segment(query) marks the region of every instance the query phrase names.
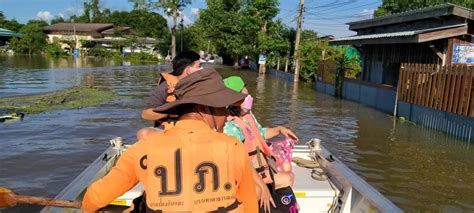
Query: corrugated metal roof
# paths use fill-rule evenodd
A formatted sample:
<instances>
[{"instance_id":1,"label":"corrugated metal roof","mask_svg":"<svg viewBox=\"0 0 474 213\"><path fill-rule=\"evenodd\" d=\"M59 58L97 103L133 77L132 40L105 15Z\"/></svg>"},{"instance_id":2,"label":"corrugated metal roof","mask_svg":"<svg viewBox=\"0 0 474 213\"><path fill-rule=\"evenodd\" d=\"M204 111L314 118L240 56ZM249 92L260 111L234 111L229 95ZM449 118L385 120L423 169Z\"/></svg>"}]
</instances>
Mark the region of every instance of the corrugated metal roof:
<instances>
[{"instance_id":1,"label":"corrugated metal roof","mask_svg":"<svg viewBox=\"0 0 474 213\"><path fill-rule=\"evenodd\" d=\"M391 18L399 16L404 16L418 13L422 12L429 11L437 9L454 7L455 5L448 3L444 3L446 4L443 4L432 6L420 8L418 8L411 10L401 12L373 18L369 19L362 20L358 21L355 21L347 23L348 24L353 24L369 22L377 20Z\"/></svg>"},{"instance_id":2,"label":"corrugated metal roof","mask_svg":"<svg viewBox=\"0 0 474 213\"><path fill-rule=\"evenodd\" d=\"M18 37L22 35L17 33L16 33L7 29L1 28L0 29L0 36L7 37Z\"/></svg>"},{"instance_id":3,"label":"corrugated metal roof","mask_svg":"<svg viewBox=\"0 0 474 213\"><path fill-rule=\"evenodd\" d=\"M472 9L449 3L446 3L433 6L415 9L407 11L369 19L351 22L347 23L350 27L351 30L354 30L379 26L390 24L398 23L402 23L407 21L411 21L442 16L454 15L463 17L469 19L474 20L474 10Z\"/></svg>"},{"instance_id":4,"label":"corrugated metal roof","mask_svg":"<svg viewBox=\"0 0 474 213\"><path fill-rule=\"evenodd\" d=\"M441 27L425 29L421 30L411 31L405 31L388 33L372 34L367 35L353 36L335 39L330 42L349 41L359 40L372 39L387 38L404 37L416 35L422 33L435 31L440 30L466 26L468 24L459 24L457 25L453 25Z\"/></svg>"},{"instance_id":5,"label":"corrugated metal roof","mask_svg":"<svg viewBox=\"0 0 474 213\"><path fill-rule=\"evenodd\" d=\"M332 42L342 41L359 40L370 39L381 38L400 37L411 36L416 34L416 31L405 31L401 32L385 33L378 34L374 34L357 36L353 36L335 39L333 40L330 41Z\"/></svg>"}]
</instances>

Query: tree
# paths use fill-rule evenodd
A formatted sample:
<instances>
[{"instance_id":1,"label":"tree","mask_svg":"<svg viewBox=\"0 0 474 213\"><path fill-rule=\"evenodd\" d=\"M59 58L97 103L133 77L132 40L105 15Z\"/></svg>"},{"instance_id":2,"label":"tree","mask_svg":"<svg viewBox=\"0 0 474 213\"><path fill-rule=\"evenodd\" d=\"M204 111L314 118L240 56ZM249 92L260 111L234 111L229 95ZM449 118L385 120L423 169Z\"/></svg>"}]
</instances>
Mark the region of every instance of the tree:
<instances>
[{"instance_id":1,"label":"tree","mask_svg":"<svg viewBox=\"0 0 474 213\"><path fill-rule=\"evenodd\" d=\"M260 52L264 52L269 56L267 56L270 60L284 56L286 56L288 52L290 45L290 41L285 38L286 28L283 23L279 20L273 21L268 22L268 28L267 33L259 32L258 48Z\"/></svg>"},{"instance_id":2,"label":"tree","mask_svg":"<svg viewBox=\"0 0 474 213\"><path fill-rule=\"evenodd\" d=\"M148 0L127 0L132 3L133 3L133 10L137 10L146 9L147 1Z\"/></svg>"},{"instance_id":3,"label":"tree","mask_svg":"<svg viewBox=\"0 0 474 213\"><path fill-rule=\"evenodd\" d=\"M311 81L318 67L318 63L322 60L322 52L326 49L328 49L328 43L318 38L317 33L311 30L302 30L302 38L300 44L301 64L300 77L305 81Z\"/></svg>"},{"instance_id":4,"label":"tree","mask_svg":"<svg viewBox=\"0 0 474 213\"><path fill-rule=\"evenodd\" d=\"M183 11L185 7L191 3L191 0L149 0L148 2L141 0L130 0L128 1L134 3L134 7L139 8L137 7L142 7L150 9L163 9L165 13L169 16L171 16L173 20L173 24L171 30L171 55L173 59L176 55L176 30L178 14L179 13Z\"/></svg>"},{"instance_id":5,"label":"tree","mask_svg":"<svg viewBox=\"0 0 474 213\"><path fill-rule=\"evenodd\" d=\"M374 12L374 16L377 17L403 12L408 10L412 10L418 8L426 7L446 3L451 3L469 8L474 10L474 1L470 0L427 0L419 1L421 0L416 1L410 0L383 0L382 5L377 8Z\"/></svg>"},{"instance_id":6,"label":"tree","mask_svg":"<svg viewBox=\"0 0 474 213\"><path fill-rule=\"evenodd\" d=\"M9 45L15 52L21 53L25 53L30 55L36 52L41 50L45 47L46 43L46 36L43 32L43 27L48 25L46 22L37 20L30 20L25 26L21 28L20 32L23 36L20 39L14 38L10 40Z\"/></svg>"},{"instance_id":7,"label":"tree","mask_svg":"<svg viewBox=\"0 0 474 213\"><path fill-rule=\"evenodd\" d=\"M279 38L273 38L271 34L268 29L272 22L272 19L277 15L279 11L278 6L279 0L249 0L247 5L246 12L255 19L255 21L259 27L258 38L258 49L259 53L263 53L266 54L270 51L269 46L276 43L284 43L282 42L278 42ZM260 73L265 73L265 65L261 64L259 70ZM280 44L284 46L286 44Z\"/></svg>"},{"instance_id":8,"label":"tree","mask_svg":"<svg viewBox=\"0 0 474 213\"><path fill-rule=\"evenodd\" d=\"M79 23L93 23L95 22L108 12L109 14L111 10L105 10L101 13L100 6L100 0L87 0L83 2L83 7L84 11L83 14L79 16L75 15L72 16L68 19L72 22Z\"/></svg>"},{"instance_id":9,"label":"tree","mask_svg":"<svg viewBox=\"0 0 474 213\"><path fill-rule=\"evenodd\" d=\"M237 63L239 55L252 53L252 50L256 49L255 43L259 27L255 24L255 20L240 13L241 9L240 0L229 0L225 1L219 0L206 0L208 7L200 11L199 19L195 23L196 28L203 33L203 40L208 41L203 44L211 46L216 50L219 55L223 56L225 60L230 58L233 63Z\"/></svg>"},{"instance_id":10,"label":"tree","mask_svg":"<svg viewBox=\"0 0 474 213\"><path fill-rule=\"evenodd\" d=\"M115 11L108 16L101 17L96 21L99 23L113 23L119 26L126 26L131 27L134 32L140 37L150 37L160 39L165 38L168 33L169 35L169 30L167 26L167 22L165 18L159 14L154 12L150 12L145 10L134 10L129 12L125 11Z\"/></svg>"},{"instance_id":11,"label":"tree","mask_svg":"<svg viewBox=\"0 0 474 213\"><path fill-rule=\"evenodd\" d=\"M337 65L336 74L335 93L336 97L342 97L343 89L343 84L344 80L343 80L347 73L356 73L356 74L361 71L360 65L360 61L358 57L358 55L351 57L347 54L348 50L348 46L340 46L333 48L333 52L334 60L336 61Z\"/></svg>"},{"instance_id":12,"label":"tree","mask_svg":"<svg viewBox=\"0 0 474 213\"><path fill-rule=\"evenodd\" d=\"M101 14L101 12L99 8L99 2L101 1L97 0L91 0L89 4L89 8L92 13L91 15L92 15L91 21L94 22L95 22L95 19L99 17Z\"/></svg>"},{"instance_id":13,"label":"tree","mask_svg":"<svg viewBox=\"0 0 474 213\"><path fill-rule=\"evenodd\" d=\"M3 12L1 10L0 13L0 27L3 28L14 31L14 32L18 32L23 25L18 23L15 19L10 20L6 20Z\"/></svg>"},{"instance_id":14,"label":"tree","mask_svg":"<svg viewBox=\"0 0 474 213\"><path fill-rule=\"evenodd\" d=\"M58 16L56 17L51 20L51 25L55 24L60 23L66 22L66 20L62 17Z\"/></svg>"}]
</instances>

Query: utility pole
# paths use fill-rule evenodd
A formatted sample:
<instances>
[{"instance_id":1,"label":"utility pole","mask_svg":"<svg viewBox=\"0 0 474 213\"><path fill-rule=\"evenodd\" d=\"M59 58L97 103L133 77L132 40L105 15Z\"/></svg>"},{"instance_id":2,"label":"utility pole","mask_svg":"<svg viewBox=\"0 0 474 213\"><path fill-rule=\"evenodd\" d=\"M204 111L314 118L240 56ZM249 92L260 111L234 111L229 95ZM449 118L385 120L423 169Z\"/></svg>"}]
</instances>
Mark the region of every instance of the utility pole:
<instances>
[{"instance_id":1,"label":"utility pole","mask_svg":"<svg viewBox=\"0 0 474 213\"><path fill-rule=\"evenodd\" d=\"M297 30L295 44L294 59L295 57L295 65L294 82L298 82L299 81L300 65L300 56L299 47L301 36L302 21L303 17L304 4L304 0L300 0L299 14L298 15Z\"/></svg>"},{"instance_id":2,"label":"utility pole","mask_svg":"<svg viewBox=\"0 0 474 213\"><path fill-rule=\"evenodd\" d=\"M181 46L180 50L182 53L183 49L183 44L184 28L184 23L183 25L184 19L184 14L182 14L180 23L181 31Z\"/></svg>"},{"instance_id":3,"label":"utility pole","mask_svg":"<svg viewBox=\"0 0 474 213\"><path fill-rule=\"evenodd\" d=\"M173 24L172 29L172 33L171 50L171 55L172 59L174 59L176 55L176 28L177 22L178 8L173 8L171 9L172 15Z\"/></svg>"}]
</instances>

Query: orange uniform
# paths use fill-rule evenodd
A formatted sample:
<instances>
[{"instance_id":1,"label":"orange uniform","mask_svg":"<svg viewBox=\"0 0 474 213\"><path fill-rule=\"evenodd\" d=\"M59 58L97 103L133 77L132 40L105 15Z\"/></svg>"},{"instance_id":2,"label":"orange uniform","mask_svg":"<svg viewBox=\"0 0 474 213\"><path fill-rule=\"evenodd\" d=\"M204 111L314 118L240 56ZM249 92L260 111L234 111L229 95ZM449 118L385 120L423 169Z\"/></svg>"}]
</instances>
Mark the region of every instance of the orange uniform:
<instances>
[{"instance_id":1,"label":"orange uniform","mask_svg":"<svg viewBox=\"0 0 474 213\"><path fill-rule=\"evenodd\" d=\"M209 212L221 210L228 212L258 212L258 204L248 156L242 143L232 137L213 131L204 121L190 120L183 120L177 122L174 128L162 132L152 133L145 139L134 144L124 152L113 169L104 177L91 185L88 189L83 200L83 209L87 211L94 211L105 206L130 189L139 181L143 183L145 189L147 206L150 210L175 211L194 211Z\"/></svg>"}]
</instances>

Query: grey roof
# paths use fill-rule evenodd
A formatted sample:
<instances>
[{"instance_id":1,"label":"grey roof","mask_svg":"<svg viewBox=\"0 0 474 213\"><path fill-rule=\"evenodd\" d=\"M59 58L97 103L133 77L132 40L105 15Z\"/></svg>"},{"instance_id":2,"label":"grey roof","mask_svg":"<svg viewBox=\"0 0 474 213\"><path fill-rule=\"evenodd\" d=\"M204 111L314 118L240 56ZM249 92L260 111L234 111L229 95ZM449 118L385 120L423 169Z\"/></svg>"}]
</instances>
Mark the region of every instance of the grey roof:
<instances>
[{"instance_id":1,"label":"grey roof","mask_svg":"<svg viewBox=\"0 0 474 213\"><path fill-rule=\"evenodd\" d=\"M114 25L110 23L58 23L56 24L44 27L43 30L47 32L56 31L67 31L74 32L72 31L81 32L100 32L114 27Z\"/></svg>"},{"instance_id":2,"label":"grey roof","mask_svg":"<svg viewBox=\"0 0 474 213\"><path fill-rule=\"evenodd\" d=\"M116 27L105 30L101 32L101 34L106 35L112 35L117 31L126 31L131 29L131 27L130 27L118 26L120 27Z\"/></svg>"},{"instance_id":3,"label":"grey roof","mask_svg":"<svg viewBox=\"0 0 474 213\"><path fill-rule=\"evenodd\" d=\"M331 44L350 44L350 42L367 40L371 40L389 38L397 38L414 36L419 34L431 32L448 29L455 28L467 27L467 24L456 24L458 25L453 25L434 28L425 29L421 30L405 31L386 33L373 34L356 36L352 36L341 38L335 39L330 41ZM398 43L395 39L393 43ZM370 43L372 42L368 42L366 43Z\"/></svg>"},{"instance_id":4,"label":"grey roof","mask_svg":"<svg viewBox=\"0 0 474 213\"><path fill-rule=\"evenodd\" d=\"M0 37L21 37L21 34L16 33L10 30L2 28L0 28Z\"/></svg>"},{"instance_id":5,"label":"grey roof","mask_svg":"<svg viewBox=\"0 0 474 213\"><path fill-rule=\"evenodd\" d=\"M472 20L474 20L474 10L449 3L434 6L416 9L399 13L389 15L370 19L352 22L346 23L350 25L349 29L354 30L386 25L406 22L438 17L454 15L457 16Z\"/></svg>"},{"instance_id":6,"label":"grey roof","mask_svg":"<svg viewBox=\"0 0 474 213\"><path fill-rule=\"evenodd\" d=\"M127 38L118 37L116 38L101 38L91 40L100 43L110 43L108 44L118 41L125 41L126 39ZM145 44L156 44L160 43L160 41L156 39L147 37L145 38L137 38L137 41L142 43Z\"/></svg>"}]
</instances>

